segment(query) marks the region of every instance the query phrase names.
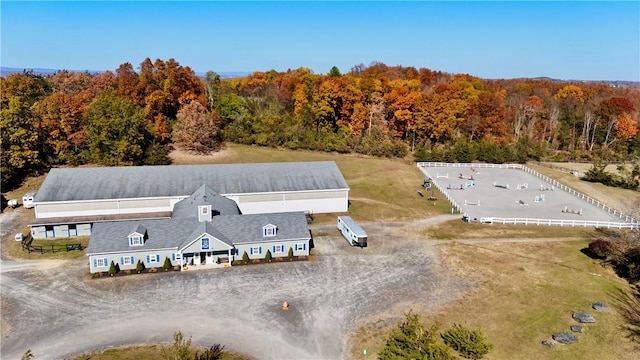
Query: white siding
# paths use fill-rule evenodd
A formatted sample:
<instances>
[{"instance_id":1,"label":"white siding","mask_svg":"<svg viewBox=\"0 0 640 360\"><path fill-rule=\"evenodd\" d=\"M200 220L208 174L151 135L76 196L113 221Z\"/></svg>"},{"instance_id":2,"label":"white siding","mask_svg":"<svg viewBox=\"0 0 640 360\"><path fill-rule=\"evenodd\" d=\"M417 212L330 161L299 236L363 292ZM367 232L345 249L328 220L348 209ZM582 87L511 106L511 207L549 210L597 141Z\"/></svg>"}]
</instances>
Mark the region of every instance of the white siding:
<instances>
[{"instance_id":1,"label":"white siding","mask_svg":"<svg viewBox=\"0 0 640 360\"><path fill-rule=\"evenodd\" d=\"M229 197L237 203L240 210L243 214L273 213L278 212L303 211L309 211L313 213L327 213L344 212L348 211L348 190L341 191L326 191L271 194L260 194L234 195Z\"/></svg>"},{"instance_id":2,"label":"white siding","mask_svg":"<svg viewBox=\"0 0 640 360\"><path fill-rule=\"evenodd\" d=\"M67 217L124 214L128 214L158 212L171 211L174 204L184 197L176 197L172 198L148 199L126 199L103 201L90 201L63 203L44 203L36 204L36 218Z\"/></svg>"}]
</instances>

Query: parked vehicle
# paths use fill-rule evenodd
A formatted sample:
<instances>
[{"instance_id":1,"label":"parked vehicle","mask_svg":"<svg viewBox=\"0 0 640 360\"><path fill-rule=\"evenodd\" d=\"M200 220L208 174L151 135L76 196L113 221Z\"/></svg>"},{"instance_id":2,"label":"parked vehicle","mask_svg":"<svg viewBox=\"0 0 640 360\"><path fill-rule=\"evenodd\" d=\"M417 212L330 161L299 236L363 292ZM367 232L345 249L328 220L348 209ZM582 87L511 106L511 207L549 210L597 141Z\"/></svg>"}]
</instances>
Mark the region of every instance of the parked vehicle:
<instances>
[{"instance_id":1,"label":"parked vehicle","mask_svg":"<svg viewBox=\"0 0 640 360\"><path fill-rule=\"evenodd\" d=\"M15 238L15 241L22 241L23 239L23 234L21 233L17 233L14 238Z\"/></svg>"},{"instance_id":2,"label":"parked vehicle","mask_svg":"<svg viewBox=\"0 0 640 360\"><path fill-rule=\"evenodd\" d=\"M338 216L337 226L344 238L348 241L351 246L367 247L367 233L349 216Z\"/></svg>"},{"instance_id":3,"label":"parked vehicle","mask_svg":"<svg viewBox=\"0 0 640 360\"><path fill-rule=\"evenodd\" d=\"M29 192L31 193L26 193L23 197L22 201L25 208L30 209L34 207L33 203L34 197L37 194L33 192Z\"/></svg>"},{"instance_id":4,"label":"parked vehicle","mask_svg":"<svg viewBox=\"0 0 640 360\"><path fill-rule=\"evenodd\" d=\"M9 199L7 203L7 206L13 209L17 207L18 205L18 200L16 199Z\"/></svg>"}]
</instances>

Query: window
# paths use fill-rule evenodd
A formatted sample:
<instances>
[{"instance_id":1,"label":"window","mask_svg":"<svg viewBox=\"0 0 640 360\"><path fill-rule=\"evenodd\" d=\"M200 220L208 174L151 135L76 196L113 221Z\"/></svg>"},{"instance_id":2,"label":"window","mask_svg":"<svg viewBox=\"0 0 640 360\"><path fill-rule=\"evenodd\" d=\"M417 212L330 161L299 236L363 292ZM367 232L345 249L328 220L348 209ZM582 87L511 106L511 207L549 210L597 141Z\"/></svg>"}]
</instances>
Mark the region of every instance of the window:
<instances>
[{"instance_id":1,"label":"window","mask_svg":"<svg viewBox=\"0 0 640 360\"><path fill-rule=\"evenodd\" d=\"M94 259L94 267L106 267L108 262L106 258L98 258Z\"/></svg>"},{"instance_id":2,"label":"window","mask_svg":"<svg viewBox=\"0 0 640 360\"><path fill-rule=\"evenodd\" d=\"M276 234L277 227L271 224L270 224L263 227L263 236L268 237L275 236Z\"/></svg>"},{"instance_id":3,"label":"window","mask_svg":"<svg viewBox=\"0 0 640 360\"><path fill-rule=\"evenodd\" d=\"M125 256L120 258L120 264L123 265L133 265L134 260L133 256Z\"/></svg>"},{"instance_id":4,"label":"window","mask_svg":"<svg viewBox=\"0 0 640 360\"><path fill-rule=\"evenodd\" d=\"M273 245L273 250L274 254L277 253L283 253L284 251L284 245L275 245L274 247Z\"/></svg>"},{"instance_id":5,"label":"window","mask_svg":"<svg viewBox=\"0 0 640 360\"><path fill-rule=\"evenodd\" d=\"M257 246L255 246L250 248L250 254L261 254L261 247Z\"/></svg>"},{"instance_id":6,"label":"window","mask_svg":"<svg viewBox=\"0 0 640 360\"><path fill-rule=\"evenodd\" d=\"M132 246L139 246L144 245L144 244L142 236L135 235L131 235L129 238L129 245Z\"/></svg>"},{"instance_id":7,"label":"window","mask_svg":"<svg viewBox=\"0 0 640 360\"><path fill-rule=\"evenodd\" d=\"M302 251L306 250L306 244L302 243L298 244L295 244L295 251Z\"/></svg>"},{"instance_id":8,"label":"window","mask_svg":"<svg viewBox=\"0 0 640 360\"><path fill-rule=\"evenodd\" d=\"M208 250L210 249L210 245L209 238L202 238L201 241L201 246L202 250Z\"/></svg>"},{"instance_id":9,"label":"window","mask_svg":"<svg viewBox=\"0 0 640 360\"><path fill-rule=\"evenodd\" d=\"M182 253L173 253L172 258L173 261L178 261L182 259L181 254Z\"/></svg>"},{"instance_id":10,"label":"window","mask_svg":"<svg viewBox=\"0 0 640 360\"><path fill-rule=\"evenodd\" d=\"M155 254L153 255L147 255L147 262L150 263L155 263L159 262L159 255Z\"/></svg>"},{"instance_id":11,"label":"window","mask_svg":"<svg viewBox=\"0 0 640 360\"><path fill-rule=\"evenodd\" d=\"M208 207L204 206L202 206L200 207L201 213L201 215L207 215L208 213Z\"/></svg>"}]
</instances>

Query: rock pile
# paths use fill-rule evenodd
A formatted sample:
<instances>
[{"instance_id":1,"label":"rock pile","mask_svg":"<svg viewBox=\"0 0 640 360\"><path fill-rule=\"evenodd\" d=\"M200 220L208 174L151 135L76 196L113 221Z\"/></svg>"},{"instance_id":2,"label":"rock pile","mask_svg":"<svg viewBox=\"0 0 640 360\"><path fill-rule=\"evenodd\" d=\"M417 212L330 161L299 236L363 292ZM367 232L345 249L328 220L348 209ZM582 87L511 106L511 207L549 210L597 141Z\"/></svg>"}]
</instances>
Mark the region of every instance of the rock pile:
<instances>
[{"instance_id":1,"label":"rock pile","mask_svg":"<svg viewBox=\"0 0 640 360\"><path fill-rule=\"evenodd\" d=\"M576 335L572 333L564 332L560 333L557 333L552 335L553 340L563 344L570 344L574 342L578 339Z\"/></svg>"},{"instance_id":2,"label":"rock pile","mask_svg":"<svg viewBox=\"0 0 640 360\"><path fill-rule=\"evenodd\" d=\"M582 326L576 325L571 325L570 328L571 331L574 332L579 333L583 333L584 330Z\"/></svg>"},{"instance_id":3,"label":"rock pile","mask_svg":"<svg viewBox=\"0 0 640 360\"><path fill-rule=\"evenodd\" d=\"M592 303L592 308L597 311L607 311L607 307L606 303L599 301Z\"/></svg>"},{"instance_id":4,"label":"rock pile","mask_svg":"<svg viewBox=\"0 0 640 360\"><path fill-rule=\"evenodd\" d=\"M573 333L584 333L584 328L580 325L571 325L570 328L571 332L562 332L551 335L553 340L543 340L542 345L551 348L555 347L555 342L563 344L570 344L577 341L578 337ZM574 312L571 317L579 323L595 323L596 321L592 314L584 312ZM605 302L597 301L592 304L592 308L597 311L607 311L607 306Z\"/></svg>"},{"instance_id":5,"label":"rock pile","mask_svg":"<svg viewBox=\"0 0 640 360\"><path fill-rule=\"evenodd\" d=\"M588 313L578 312L574 312L572 316L574 320L578 321L580 323L595 323L595 319L594 319L593 315L592 315Z\"/></svg>"}]
</instances>

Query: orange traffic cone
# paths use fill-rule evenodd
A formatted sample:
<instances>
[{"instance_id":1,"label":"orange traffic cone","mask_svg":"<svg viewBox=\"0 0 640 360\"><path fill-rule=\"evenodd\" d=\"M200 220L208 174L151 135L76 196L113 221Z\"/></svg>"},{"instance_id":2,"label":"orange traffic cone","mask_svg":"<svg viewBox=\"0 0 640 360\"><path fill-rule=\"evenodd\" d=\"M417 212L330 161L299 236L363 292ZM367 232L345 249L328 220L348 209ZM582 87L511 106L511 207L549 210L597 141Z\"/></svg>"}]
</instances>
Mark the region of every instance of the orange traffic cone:
<instances>
[{"instance_id":1,"label":"orange traffic cone","mask_svg":"<svg viewBox=\"0 0 640 360\"><path fill-rule=\"evenodd\" d=\"M282 305L282 310L288 310L289 306L288 302L286 301L284 301Z\"/></svg>"}]
</instances>

